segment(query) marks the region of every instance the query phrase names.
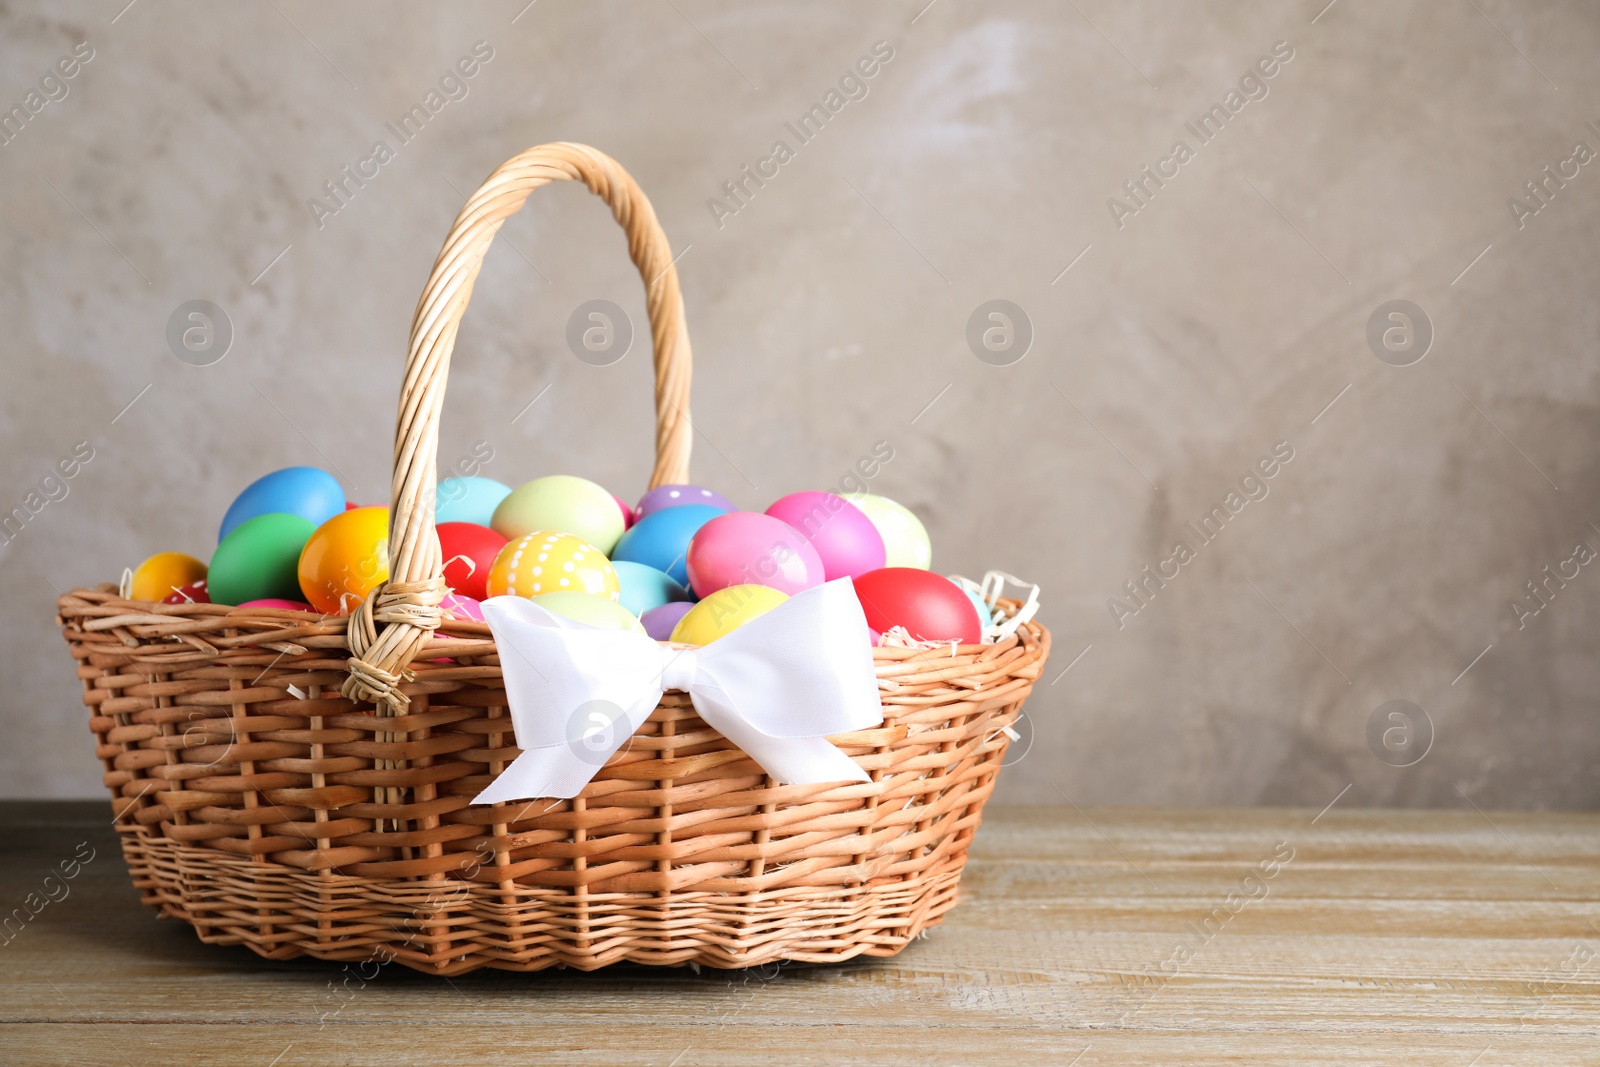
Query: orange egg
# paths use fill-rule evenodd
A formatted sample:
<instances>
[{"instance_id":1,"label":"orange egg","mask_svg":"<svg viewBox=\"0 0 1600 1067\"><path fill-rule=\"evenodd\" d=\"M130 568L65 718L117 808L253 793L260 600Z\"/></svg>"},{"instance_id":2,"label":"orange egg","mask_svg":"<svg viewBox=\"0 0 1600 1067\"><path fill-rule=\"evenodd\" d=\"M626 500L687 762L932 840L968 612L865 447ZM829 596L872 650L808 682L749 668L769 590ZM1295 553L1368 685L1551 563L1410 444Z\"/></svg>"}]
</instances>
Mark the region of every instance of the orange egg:
<instances>
[{"instance_id":1,"label":"orange egg","mask_svg":"<svg viewBox=\"0 0 1600 1067\"><path fill-rule=\"evenodd\" d=\"M162 601L177 590L207 577L207 564L185 554L176 552L163 552L145 559L132 573L129 599L144 601Z\"/></svg>"},{"instance_id":2,"label":"orange egg","mask_svg":"<svg viewBox=\"0 0 1600 1067\"><path fill-rule=\"evenodd\" d=\"M314 531L301 553L298 566L299 585L306 600L319 612L344 615L350 613L373 590L389 578L388 532L389 508L379 506L368 506L344 511L330 518Z\"/></svg>"}]
</instances>

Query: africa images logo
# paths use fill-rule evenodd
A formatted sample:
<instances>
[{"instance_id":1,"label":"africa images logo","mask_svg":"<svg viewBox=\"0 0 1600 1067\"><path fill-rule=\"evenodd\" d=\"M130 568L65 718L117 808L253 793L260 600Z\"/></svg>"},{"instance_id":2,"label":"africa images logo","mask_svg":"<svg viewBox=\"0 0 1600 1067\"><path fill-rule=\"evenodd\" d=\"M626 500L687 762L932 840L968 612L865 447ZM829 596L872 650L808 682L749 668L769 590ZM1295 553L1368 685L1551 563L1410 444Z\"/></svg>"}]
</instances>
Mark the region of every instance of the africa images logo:
<instances>
[{"instance_id":1,"label":"africa images logo","mask_svg":"<svg viewBox=\"0 0 1600 1067\"><path fill-rule=\"evenodd\" d=\"M1273 45L1270 55L1260 57L1238 80L1237 87L1226 90L1220 102L1212 105L1194 120L1185 123L1185 128L1195 140L1194 148L1185 140L1176 140L1168 154L1157 160L1153 171L1148 163L1142 167L1140 173L1122 185L1127 201L1112 196L1106 201L1111 220L1119 230L1125 227L1125 219L1148 207L1156 192L1181 173L1181 167L1196 157L1199 149L1217 137L1233 117L1240 113L1249 102L1264 100L1270 91L1268 83L1296 54L1288 41L1278 41Z\"/></svg>"}]
</instances>

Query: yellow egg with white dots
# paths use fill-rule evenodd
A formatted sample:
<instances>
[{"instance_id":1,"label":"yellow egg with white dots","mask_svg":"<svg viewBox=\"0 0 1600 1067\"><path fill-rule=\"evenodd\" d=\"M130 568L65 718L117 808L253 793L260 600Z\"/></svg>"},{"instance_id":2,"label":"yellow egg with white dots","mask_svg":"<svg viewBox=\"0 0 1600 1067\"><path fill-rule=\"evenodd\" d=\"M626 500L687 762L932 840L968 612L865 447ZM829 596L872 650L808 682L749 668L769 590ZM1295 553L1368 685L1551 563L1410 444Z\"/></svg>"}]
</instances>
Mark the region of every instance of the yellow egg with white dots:
<instances>
[{"instance_id":1,"label":"yellow egg with white dots","mask_svg":"<svg viewBox=\"0 0 1600 1067\"><path fill-rule=\"evenodd\" d=\"M616 601L620 601L620 583L613 565L598 549L575 535L552 531L536 531L506 543L496 557L485 582L489 597L504 595L533 597L559 592L585 593Z\"/></svg>"}]
</instances>

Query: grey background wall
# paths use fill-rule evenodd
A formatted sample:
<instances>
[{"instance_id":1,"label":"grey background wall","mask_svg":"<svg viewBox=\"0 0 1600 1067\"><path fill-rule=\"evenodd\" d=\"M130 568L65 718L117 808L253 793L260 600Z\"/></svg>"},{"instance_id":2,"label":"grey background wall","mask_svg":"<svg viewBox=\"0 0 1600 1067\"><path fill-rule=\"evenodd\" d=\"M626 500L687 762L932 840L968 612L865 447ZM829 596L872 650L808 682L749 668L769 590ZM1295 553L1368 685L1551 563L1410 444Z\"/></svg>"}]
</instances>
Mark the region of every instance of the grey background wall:
<instances>
[{"instance_id":1,"label":"grey background wall","mask_svg":"<svg viewBox=\"0 0 1600 1067\"><path fill-rule=\"evenodd\" d=\"M158 549L207 555L229 498L266 469L305 463L335 467L356 500L381 503L410 312L455 210L491 167L524 146L561 139L589 142L622 159L648 191L677 249L695 344L696 477L753 509L797 488L833 485L879 439L895 450L873 486L923 515L945 573L1001 568L1039 583L1056 650L1000 795L1023 801L1288 804L1363 804L1590 808L1599 800L1600 570L1581 561L1600 545L1599 391L1600 166L1576 158L1600 145L1600 10L1579 0L1526 5L1494 0L1018 4L561 3L196 5L108 1L7 5L0 35L0 107L21 106L58 59L86 40L94 55L0 150L0 314L5 324L0 506L15 507L83 440L94 456L1 550L0 794L96 796L99 774L67 657L50 623L56 591L105 580ZM548 472L579 473L634 498L648 475L651 407L645 344L604 369L576 360L563 341L568 317L584 300L615 300L644 331L642 294L610 215L580 188L542 189L491 252L457 350L440 458L493 447L486 474L514 483ZM205 367L179 361L165 340L173 310L195 298L217 303L234 331L226 357ZM1023 359L980 361L965 340L970 316L993 298L1020 306L1034 335ZM881 41L894 53L808 144L786 130ZM1276 446L1293 454L1208 545L1186 531ZM408 142L389 130L480 42L493 53ZM707 203L781 139L794 154L735 214ZM332 215L307 204L381 140L393 156ZM1368 320L1393 299L1416 304L1410 349L1368 345ZM1142 606L1123 590L1183 539L1195 555ZM1575 570L1536 615L1524 585ZM1228 98L1274 44L1293 57ZM1215 104L1229 121L1206 142L1186 128ZM1375 709L1408 700L1411 728L1383 713L1369 743Z\"/></svg>"}]
</instances>

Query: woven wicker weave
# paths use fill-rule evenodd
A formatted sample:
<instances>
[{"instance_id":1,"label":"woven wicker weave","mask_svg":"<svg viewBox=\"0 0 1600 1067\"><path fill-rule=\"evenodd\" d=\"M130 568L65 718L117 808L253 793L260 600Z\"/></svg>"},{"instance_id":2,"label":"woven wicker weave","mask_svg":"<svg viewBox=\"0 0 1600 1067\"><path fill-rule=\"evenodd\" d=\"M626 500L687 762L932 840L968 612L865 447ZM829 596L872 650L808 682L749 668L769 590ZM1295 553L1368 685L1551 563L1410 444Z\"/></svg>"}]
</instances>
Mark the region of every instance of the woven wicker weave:
<instances>
[{"instance_id":1,"label":"woven wicker weave","mask_svg":"<svg viewBox=\"0 0 1600 1067\"><path fill-rule=\"evenodd\" d=\"M591 148L561 144L530 149L499 168L462 208L435 266L414 321L396 441L391 582L349 620L280 610L123 601L111 586L73 591L59 600L59 617L78 669L131 873L146 903L193 925L204 941L246 945L266 957L396 961L433 974L570 965L587 970L620 961L741 967L782 959L821 962L895 953L953 906L968 847L1007 747L1007 732L1048 656L1049 634L1032 621L996 645L874 650L885 721L881 727L831 739L871 774L871 783L783 787L699 718L683 693L669 692L644 726L577 798L475 807L470 800L517 755L494 643L485 624L448 621L438 627L439 550L431 528L437 424L456 329L489 241L534 188L554 180L580 180L611 205L646 284L654 344L658 425L654 484L687 481L689 351L672 254L645 197L617 163Z\"/></svg>"}]
</instances>

